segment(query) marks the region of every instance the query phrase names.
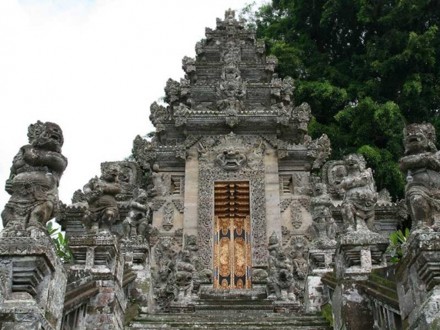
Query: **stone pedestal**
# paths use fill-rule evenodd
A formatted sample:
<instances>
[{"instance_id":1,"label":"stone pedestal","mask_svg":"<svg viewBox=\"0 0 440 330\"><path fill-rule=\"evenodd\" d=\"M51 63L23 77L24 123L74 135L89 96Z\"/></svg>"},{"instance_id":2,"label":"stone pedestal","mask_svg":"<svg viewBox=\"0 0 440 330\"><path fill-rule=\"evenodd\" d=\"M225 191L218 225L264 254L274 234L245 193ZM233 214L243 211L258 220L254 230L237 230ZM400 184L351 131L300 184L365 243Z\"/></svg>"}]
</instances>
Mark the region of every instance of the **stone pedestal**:
<instances>
[{"instance_id":1,"label":"stone pedestal","mask_svg":"<svg viewBox=\"0 0 440 330\"><path fill-rule=\"evenodd\" d=\"M87 312L86 329L95 329L97 324L102 329L123 329L122 321L125 310L127 304L125 295L122 288L122 281L124 265L124 259L121 257L117 237L109 233L102 233L97 235L90 235L71 238L70 245L76 264L70 268L71 273L85 271L91 275L91 279L95 281L99 290L96 295L90 299Z\"/></svg>"},{"instance_id":2,"label":"stone pedestal","mask_svg":"<svg viewBox=\"0 0 440 330\"><path fill-rule=\"evenodd\" d=\"M137 315L138 311L146 313L148 310L148 299L151 299L152 293L152 285L150 261L150 249L147 243L136 241L133 237L133 242L124 243L121 247L121 253L124 257L124 283L126 280L127 276L135 278L128 286L128 292L131 300L128 302L127 309L135 309L134 315Z\"/></svg>"},{"instance_id":3,"label":"stone pedestal","mask_svg":"<svg viewBox=\"0 0 440 330\"><path fill-rule=\"evenodd\" d=\"M1 281L0 304L0 322L2 328L21 329L59 329L61 324L66 284L66 275L62 263L56 255L50 238L42 234L41 236L36 238L26 237L4 237L0 239L0 277Z\"/></svg>"},{"instance_id":4,"label":"stone pedestal","mask_svg":"<svg viewBox=\"0 0 440 330\"><path fill-rule=\"evenodd\" d=\"M374 267L378 267L383 266L383 256L388 244L388 240L380 235L370 231L359 231L344 235L340 239L337 246L335 260L335 271L337 284L332 296L332 301L335 329L345 329L368 330L373 329L374 323L373 315L367 299L362 295L359 283L366 280Z\"/></svg>"},{"instance_id":5,"label":"stone pedestal","mask_svg":"<svg viewBox=\"0 0 440 330\"><path fill-rule=\"evenodd\" d=\"M406 250L404 256L398 266L396 273L397 288L401 315L405 328L412 329L435 329L440 327L440 232L419 231L415 233L412 233L406 245Z\"/></svg>"},{"instance_id":6,"label":"stone pedestal","mask_svg":"<svg viewBox=\"0 0 440 330\"><path fill-rule=\"evenodd\" d=\"M321 306L327 302L329 296L324 294L324 285L321 280L322 276L327 273L333 271L335 252L335 248L331 249L325 249L313 248L309 250L309 274L306 281L304 300L306 311L312 313L321 311Z\"/></svg>"}]
</instances>

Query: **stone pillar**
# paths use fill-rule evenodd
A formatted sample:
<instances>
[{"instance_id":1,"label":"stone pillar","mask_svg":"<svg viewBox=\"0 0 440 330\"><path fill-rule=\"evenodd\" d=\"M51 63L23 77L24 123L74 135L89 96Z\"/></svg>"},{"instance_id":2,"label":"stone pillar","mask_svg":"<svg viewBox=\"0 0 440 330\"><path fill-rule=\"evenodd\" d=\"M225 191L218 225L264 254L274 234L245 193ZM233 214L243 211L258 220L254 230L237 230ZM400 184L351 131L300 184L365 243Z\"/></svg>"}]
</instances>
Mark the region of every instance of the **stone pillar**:
<instances>
[{"instance_id":1,"label":"stone pillar","mask_svg":"<svg viewBox=\"0 0 440 330\"><path fill-rule=\"evenodd\" d=\"M372 311L366 298L362 295L359 283L367 279L373 268L383 266L383 255L388 245L389 240L376 233L366 230L346 234L339 239L335 257L335 269L337 285L332 296L332 302L334 317L334 323L335 329L345 329L368 330L373 329L374 321Z\"/></svg>"},{"instance_id":2,"label":"stone pillar","mask_svg":"<svg viewBox=\"0 0 440 330\"><path fill-rule=\"evenodd\" d=\"M124 259L121 254L116 236L109 233L91 234L79 237L72 237L70 241L70 248L77 264L70 268L70 274L85 272L90 274L93 281L95 281L98 288L98 293L89 300L86 322L86 329L96 329L97 324L102 329L123 329L123 324L124 314L126 307L126 298L122 288L122 282L124 266Z\"/></svg>"},{"instance_id":3,"label":"stone pillar","mask_svg":"<svg viewBox=\"0 0 440 330\"><path fill-rule=\"evenodd\" d=\"M199 169L198 152L196 147L192 147L188 152L188 156L186 161L185 170L185 181L184 185L185 189L184 196L184 206L185 204L183 226L185 236L186 235L197 235L198 217L198 197L199 191L198 187L199 179Z\"/></svg>"},{"instance_id":4,"label":"stone pillar","mask_svg":"<svg viewBox=\"0 0 440 330\"><path fill-rule=\"evenodd\" d=\"M396 273L397 289L402 320L404 328L413 329L436 329L440 328L440 233L426 230L412 233L406 244L406 253L398 265Z\"/></svg>"},{"instance_id":5,"label":"stone pillar","mask_svg":"<svg viewBox=\"0 0 440 330\"><path fill-rule=\"evenodd\" d=\"M55 252L53 244L48 236L44 235L37 237L4 237L0 239L0 279L1 283L0 292L0 322L2 329L60 329L62 317L66 284L66 275L62 264Z\"/></svg>"},{"instance_id":6,"label":"stone pillar","mask_svg":"<svg viewBox=\"0 0 440 330\"><path fill-rule=\"evenodd\" d=\"M266 148L264 156L265 178L265 190L266 212L266 225L267 241L269 241L269 236L274 232L280 240L282 236L281 231L280 199L279 177L278 170L278 160L277 155L274 149L270 147Z\"/></svg>"}]
</instances>

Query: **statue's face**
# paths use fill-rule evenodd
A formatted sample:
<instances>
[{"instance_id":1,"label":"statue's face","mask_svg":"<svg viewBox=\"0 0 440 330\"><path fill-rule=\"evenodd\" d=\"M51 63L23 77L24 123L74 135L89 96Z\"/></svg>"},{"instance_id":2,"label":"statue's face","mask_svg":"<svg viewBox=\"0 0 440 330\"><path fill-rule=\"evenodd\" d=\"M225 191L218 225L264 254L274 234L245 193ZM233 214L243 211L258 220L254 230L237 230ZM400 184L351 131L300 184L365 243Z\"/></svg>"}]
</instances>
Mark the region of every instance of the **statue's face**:
<instances>
[{"instance_id":1,"label":"statue's face","mask_svg":"<svg viewBox=\"0 0 440 330\"><path fill-rule=\"evenodd\" d=\"M142 204L146 204L148 202L148 198L147 196L142 194L143 195L138 196L137 201Z\"/></svg>"},{"instance_id":2,"label":"statue's face","mask_svg":"<svg viewBox=\"0 0 440 330\"><path fill-rule=\"evenodd\" d=\"M319 196L323 194L324 194L324 189L325 189L323 184L316 184L314 191L315 192L315 196Z\"/></svg>"},{"instance_id":3,"label":"statue's face","mask_svg":"<svg viewBox=\"0 0 440 330\"><path fill-rule=\"evenodd\" d=\"M102 177L102 179L108 182L116 182L117 180L118 174L118 170L114 168L111 168L103 172Z\"/></svg>"},{"instance_id":4,"label":"statue's face","mask_svg":"<svg viewBox=\"0 0 440 330\"><path fill-rule=\"evenodd\" d=\"M61 128L57 124L51 123L45 123L41 134L31 143L35 146L49 150L59 152L64 142L63 135Z\"/></svg>"},{"instance_id":5,"label":"statue's face","mask_svg":"<svg viewBox=\"0 0 440 330\"><path fill-rule=\"evenodd\" d=\"M185 261L190 261L190 255L189 251L183 251L182 256L182 260Z\"/></svg>"},{"instance_id":6,"label":"statue's face","mask_svg":"<svg viewBox=\"0 0 440 330\"><path fill-rule=\"evenodd\" d=\"M360 165L358 159L357 159L354 157L349 156L346 160L346 164L347 168L349 171L353 171L360 170Z\"/></svg>"},{"instance_id":7,"label":"statue's face","mask_svg":"<svg viewBox=\"0 0 440 330\"><path fill-rule=\"evenodd\" d=\"M421 132L414 132L416 133L411 133L407 134L404 141L405 147L405 153L409 154L421 152L426 151L428 148L428 140L426 136Z\"/></svg>"}]
</instances>

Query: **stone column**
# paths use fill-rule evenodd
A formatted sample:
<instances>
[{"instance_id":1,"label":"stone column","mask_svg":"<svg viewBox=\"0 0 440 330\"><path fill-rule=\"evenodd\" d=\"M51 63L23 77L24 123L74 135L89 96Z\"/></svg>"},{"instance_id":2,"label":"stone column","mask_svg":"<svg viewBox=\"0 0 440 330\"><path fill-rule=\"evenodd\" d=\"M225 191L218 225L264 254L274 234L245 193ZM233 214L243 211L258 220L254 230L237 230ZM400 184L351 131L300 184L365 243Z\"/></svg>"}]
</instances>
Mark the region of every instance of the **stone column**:
<instances>
[{"instance_id":1,"label":"stone column","mask_svg":"<svg viewBox=\"0 0 440 330\"><path fill-rule=\"evenodd\" d=\"M199 169L198 152L196 147L192 147L188 152L185 168L185 179L184 206L185 204L183 226L185 236L186 235L197 235L198 217L198 197L199 191L198 187L199 179Z\"/></svg>"},{"instance_id":2,"label":"stone column","mask_svg":"<svg viewBox=\"0 0 440 330\"><path fill-rule=\"evenodd\" d=\"M269 235L275 232L275 233L280 240L282 236L281 231L280 199L279 177L278 170L278 159L275 150L268 145L264 155L265 179L265 190L266 212L266 225L267 241L269 241Z\"/></svg>"},{"instance_id":3,"label":"stone column","mask_svg":"<svg viewBox=\"0 0 440 330\"><path fill-rule=\"evenodd\" d=\"M422 330L427 329L436 329L440 328L440 233L426 230L413 233L406 244L406 253L398 265L396 273L397 289L402 320L405 328Z\"/></svg>"}]
</instances>

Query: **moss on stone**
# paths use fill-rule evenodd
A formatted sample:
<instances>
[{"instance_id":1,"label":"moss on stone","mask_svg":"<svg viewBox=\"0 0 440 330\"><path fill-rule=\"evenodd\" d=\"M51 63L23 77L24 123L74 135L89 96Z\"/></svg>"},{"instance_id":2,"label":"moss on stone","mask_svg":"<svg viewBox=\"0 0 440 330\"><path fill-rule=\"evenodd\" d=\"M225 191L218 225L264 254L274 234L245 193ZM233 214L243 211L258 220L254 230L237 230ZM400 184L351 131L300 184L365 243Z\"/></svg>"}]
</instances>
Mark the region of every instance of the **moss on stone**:
<instances>
[{"instance_id":1,"label":"moss on stone","mask_svg":"<svg viewBox=\"0 0 440 330\"><path fill-rule=\"evenodd\" d=\"M134 319L138 316L139 312L139 304L137 303L129 303L128 302L127 307L125 312L124 325L127 325Z\"/></svg>"},{"instance_id":2,"label":"moss on stone","mask_svg":"<svg viewBox=\"0 0 440 330\"><path fill-rule=\"evenodd\" d=\"M324 318L328 321L332 328L333 326L333 319L332 306L328 303L321 306L321 313Z\"/></svg>"}]
</instances>

